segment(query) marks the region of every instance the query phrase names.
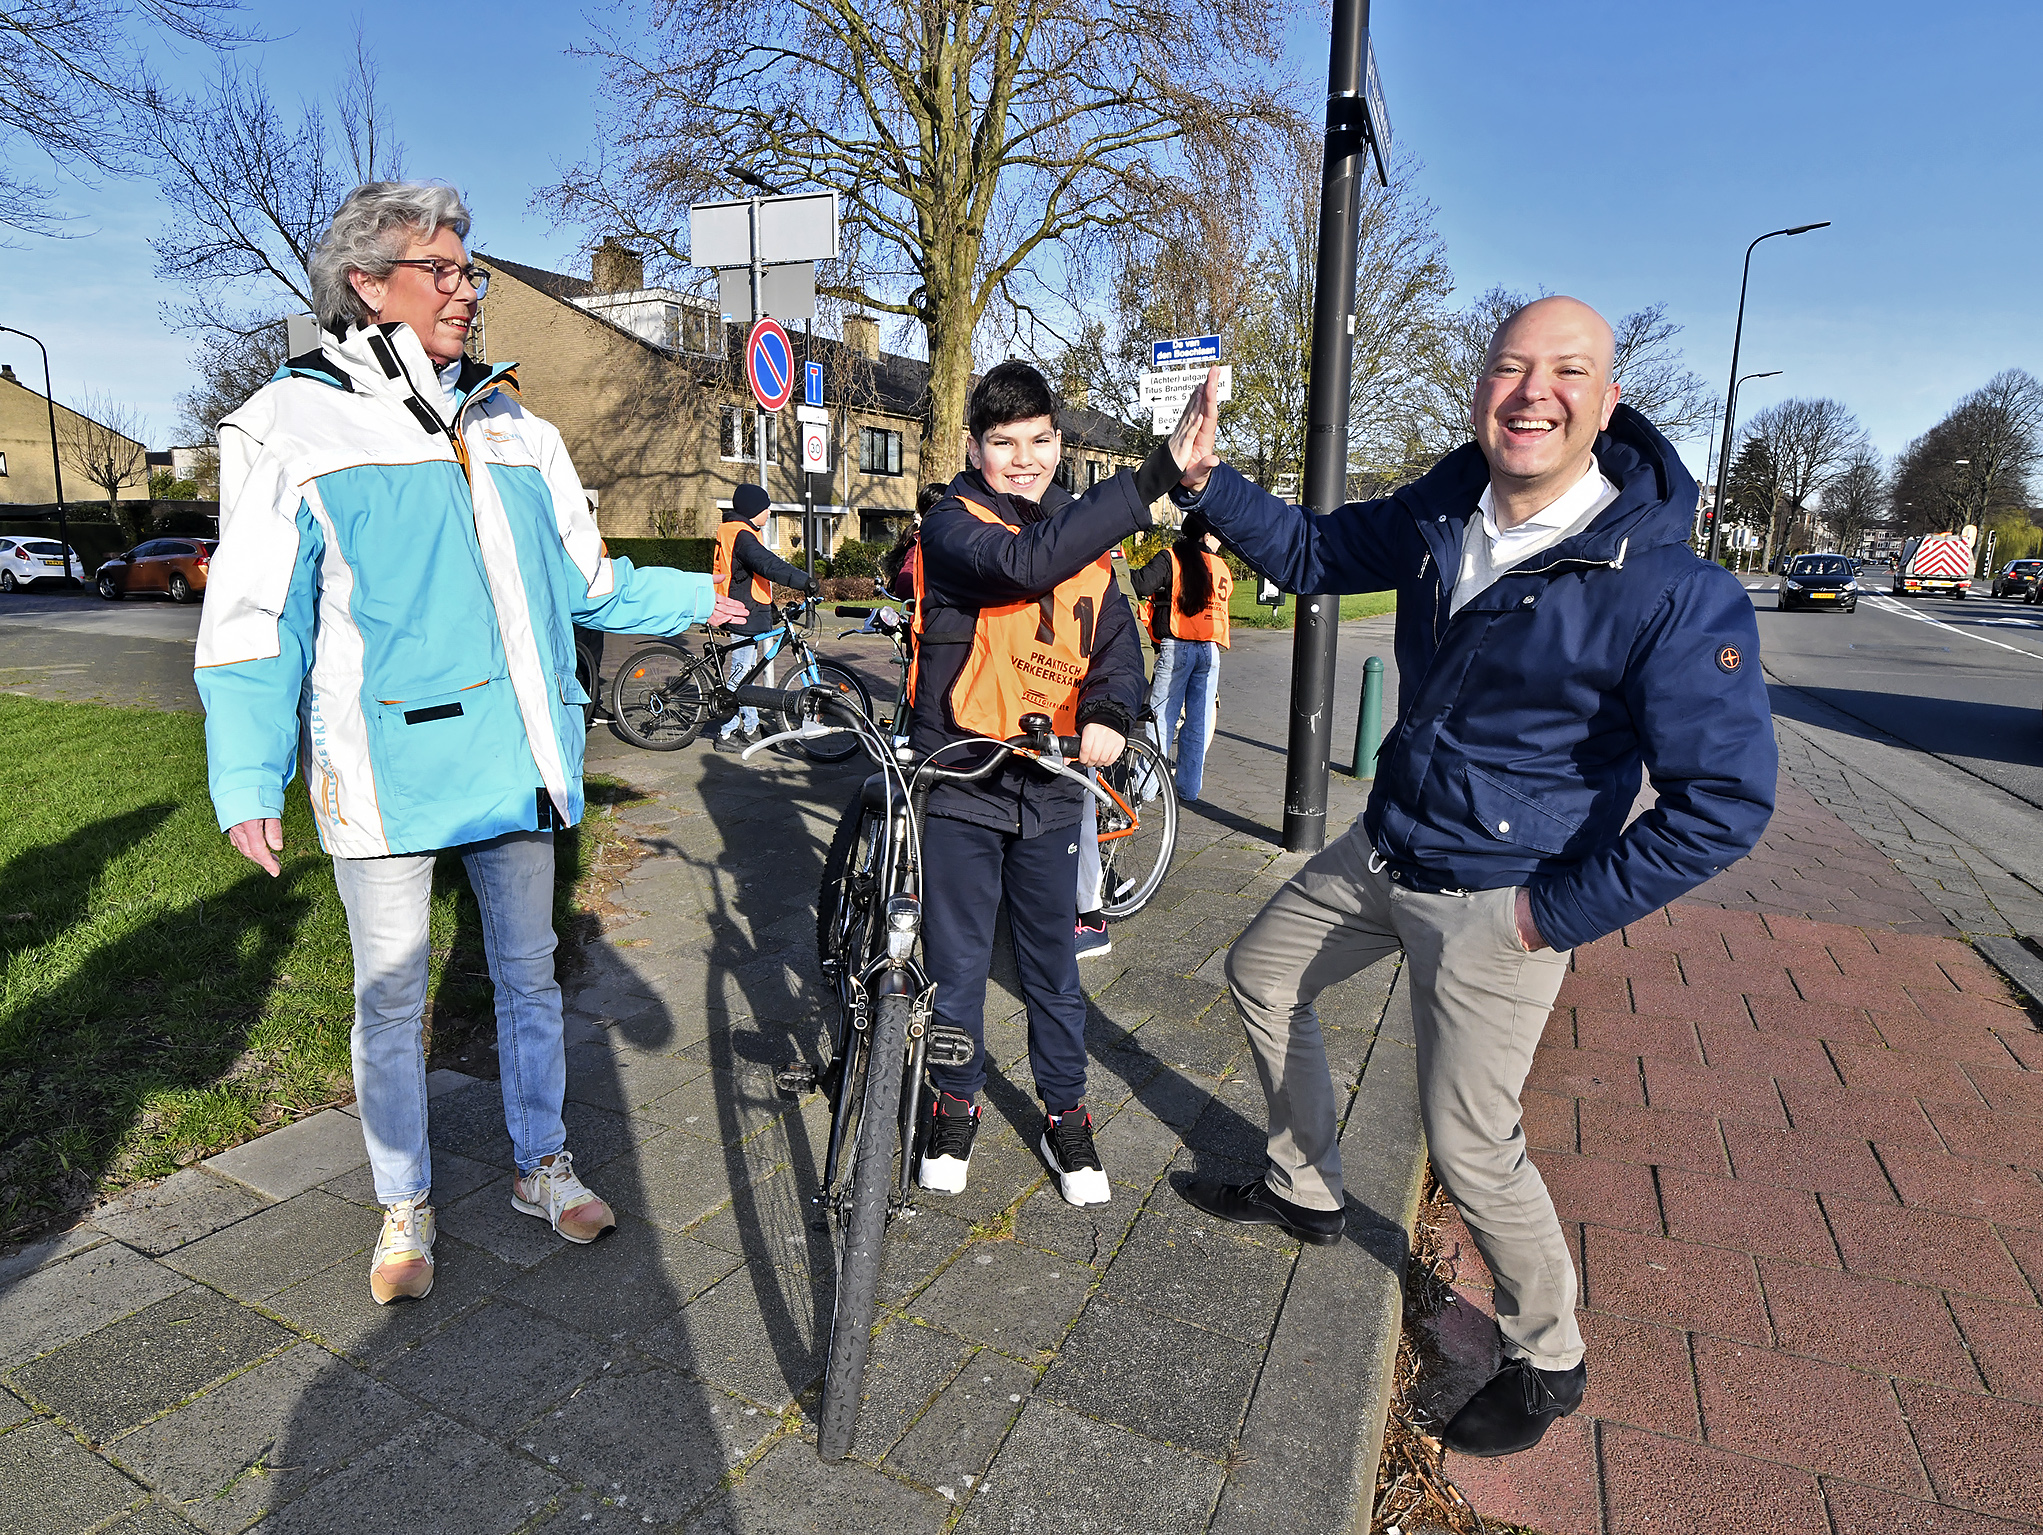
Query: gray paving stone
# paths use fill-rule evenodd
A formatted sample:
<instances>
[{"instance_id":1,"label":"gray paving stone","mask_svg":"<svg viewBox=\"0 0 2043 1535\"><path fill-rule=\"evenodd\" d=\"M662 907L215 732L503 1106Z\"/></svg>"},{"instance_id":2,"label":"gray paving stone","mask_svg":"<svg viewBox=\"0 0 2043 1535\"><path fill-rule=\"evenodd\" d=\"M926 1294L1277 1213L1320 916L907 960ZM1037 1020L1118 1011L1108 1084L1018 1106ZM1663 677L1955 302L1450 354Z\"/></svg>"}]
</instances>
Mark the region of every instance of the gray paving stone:
<instances>
[{"instance_id":1,"label":"gray paving stone","mask_svg":"<svg viewBox=\"0 0 2043 1535\"><path fill-rule=\"evenodd\" d=\"M316 1346L303 1343L125 1437L118 1450L124 1466L173 1502L186 1520L218 1535L228 1535L297 1497L320 1476L348 1460L360 1449L386 1440L420 1412L412 1403Z\"/></svg>"},{"instance_id":2,"label":"gray paving stone","mask_svg":"<svg viewBox=\"0 0 2043 1535\"><path fill-rule=\"evenodd\" d=\"M429 1104L449 1093L474 1085L487 1079L448 1068L438 1068L428 1072L425 1079ZM348 1104L339 1106L339 1111L359 1119L359 1100L351 1100Z\"/></svg>"},{"instance_id":3,"label":"gray paving stone","mask_svg":"<svg viewBox=\"0 0 2043 1535\"><path fill-rule=\"evenodd\" d=\"M1147 1189L1169 1164L1179 1146L1179 1133L1139 1106L1132 1103L1095 1128L1095 1144L1111 1180L1134 1188Z\"/></svg>"},{"instance_id":4,"label":"gray paving stone","mask_svg":"<svg viewBox=\"0 0 2043 1535\"><path fill-rule=\"evenodd\" d=\"M1096 1422L1038 1399L1030 1399L955 1528L971 1535L1036 1535L1052 1527L1064 1535L1188 1535L1203 1530L1222 1479L1217 1464L1108 1424ZM1086 1468L1083 1477L1070 1474L1074 1465Z\"/></svg>"},{"instance_id":5,"label":"gray paving stone","mask_svg":"<svg viewBox=\"0 0 2043 1535\"><path fill-rule=\"evenodd\" d=\"M19 1369L11 1378L16 1390L45 1405L101 1443L149 1419L221 1377L246 1366L293 1339L276 1323L207 1289L192 1286Z\"/></svg>"},{"instance_id":6,"label":"gray paving stone","mask_svg":"<svg viewBox=\"0 0 2043 1535\"><path fill-rule=\"evenodd\" d=\"M142 1499L145 1490L50 1422L38 1422L0 1437L0 1526L11 1535L70 1535L102 1523Z\"/></svg>"},{"instance_id":7,"label":"gray paving stone","mask_svg":"<svg viewBox=\"0 0 2043 1535\"><path fill-rule=\"evenodd\" d=\"M1042 1351L1056 1348L1081 1310L1097 1275L1093 1269L1068 1257L1043 1253L1014 1242L984 1242L968 1247L911 1307L914 1316L1019 1358L1031 1361Z\"/></svg>"},{"instance_id":8,"label":"gray paving stone","mask_svg":"<svg viewBox=\"0 0 2043 1535\"><path fill-rule=\"evenodd\" d=\"M841 1535L853 1531L897 1531L904 1535L942 1531L951 1511L946 1501L912 1489L855 1461L826 1465L798 1438L777 1445L746 1473L746 1477L682 1527L688 1535Z\"/></svg>"},{"instance_id":9,"label":"gray paving stone","mask_svg":"<svg viewBox=\"0 0 2043 1535\"><path fill-rule=\"evenodd\" d=\"M638 1521L665 1525L682 1517L714 1490L723 1476L780 1426L778 1418L720 1390L660 1367L603 1372L570 1400L516 1435L519 1447Z\"/></svg>"},{"instance_id":10,"label":"gray paving stone","mask_svg":"<svg viewBox=\"0 0 2043 1535\"><path fill-rule=\"evenodd\" d=\"M1010 1126L996 1122L989 1107L974 1145L967 1188L957 1194L943 1195L920 1189L916 1197L924 1208L975 1224L985 1222L1006 1211L1048 1174L1032 1143L1026 1145Z\"/></svg>"},{"instance_id":11,"label":"gray paving stone","mask_svg":"<svg viewBox=\"0 0 2043 1535\"><path fill-rule=\"evenodd\" d=\"M529 1268L554 1255L565 1242L543 1220L516 1210L511 1201L513 1174L504 1173L473 1193L436 1209L439 1233L471 1244L518 1268ZM609 1183L597 1179L596 1191L617 1205Z\"/></svg>"},{"instance_id":12,"label":"gray paving stone","mask_svg":"<svg viewBox=\"0 0 2043 1535\"><path fill-rule=\"evenodd\" d=\"M898 1217L888 1228L883 1248L880 1303L897 1307L929 1284L933 1275L971 1239L971 1227L963 1220L933 1208L934 1200L916 1207L915 1215Z\"/></svg>"},{"instance_id":13,"label":"gray paving stone","mask_svg":"<svg viewBox=\"0 0 2043 1535\"><path fill-rule=\"evenodd\" d=\"M74 1256L40 1268L0 1289L0 1369L7 1369L85 1335L189 1286L189 1280L116 1243L103 1243Z\"/></svg>"},{"instance_id":14,"label":"gray paving stone","mask_svg":"<svg viewBox=\"0 0 2043 1535\"><path fill-rule=\"evenodd\" d=\"M269 1201L285 1201L368 1161L359 1120L330 1108L206 1160L201 1165L211 1172L246 1187Z\"/></svg>"},{"instance_id":15,"label":"gray paving stone","mask_svg":"<svg viewBox=\"0 0 2043 1535\"><path fill-rule=\"evenodd\" d=\"M1248 1090L1246 1079L1233 1078L1228 1088L1216 1093L1198 1119L1184 1134L1184 1143L1198 1150L1217 1152L1253 1166L1265 1160L1268 1137L1265 1103L1259 1091Z\"/></svg>"},{"instance_id":16,"label":"gray paving stone","mask_svg":"<svg viewBox=\"0 0 2043 1535\"><path fill-rule=\"evenodd\" d=\"M1016 1240L1096 1268L1102 1266L1113 1254L1141 1209L1142 1194L1125 1189L1116 1190L1116 1197L1104 1205L1074 1207L1065 1202L1053 1183L1047 1180L1016 1210L1014 1224Z\"/></svg>"},{"instance_id":17,"label":"gray paving stone","mask_svg":"<svg viewBox=\"0 0 2043 1535\"><path fill-rule=\"evenodd\" d=\"M1264 1350L1103 1295L1096 1295L1042 1379L1041 1395L1089 1416L1117 1423L1153 1438L1219 1458L1227 1455L1248 1404Z\"/></svg>"},{"instance_id":18,"label":"gray paving stone","mask_svg":"<svg viewBox=\"0 0 2043 1535\"><path fill-rule=\"evenodd\" d=\"M877 1465L978 1349L941 1330L897 1319L880 1329L871 1346L851 1454L856 1458Z\"/></svg>"},{"instance_id":19,"label":"gray paving stone","mask_svg":"<svg viewBox=\"0 0 2043 1535\"><path fill-rule=\"evenodd\" d=\"M563 1104L562 1116L566 1131L566 1148L573 1156L578 1172L586 1177L631 1149L648 1134L664 1133L650 1126L637 1126L625 1116L570 1099ZM459 1098L466 1104L458 1132L442 1136L441 1113L436 1105L431 1126L434 1145L444 1145L468 1158L508 1172L516 1170L512 1145L504 1125L496 1084L487 1082L496 1112L493 1120L472 1097L472 1089L449 1095L449 1101Z\"/></svg>"},{"instance_id":20,"label":"gray paving stone","mask_svg":"<svg viewBox=\"0 0 2043 1535\"><path fill-rule=\"evenodd\" d=\"M1136 1045L1167 1068L1213 1077L1224 1076L1246 1057L1246 1041L1230 1013L1225 1026L1161 1011L1136 1030Z\"/></svg>"},{"instance_id":21,"label":"gray paving stone","mask_svg":"<svg viewBox=\"0 0 2043 1535\"><path fill-rule=\"evenodd\" d=\"M1282 1251L1233 1235L1234 1230L1200 1214L1167 1192L1136 1223L1101 1278L1104 1292L1253 1345L1267 1340L1291 1275L1296 1247L1288 1242Z\"/></svg>"},{"instance_id":22,"label":"gray paving stone","mask_svg":"<svg viewBox=\"0 0 2043 1535\"><path fill-rule=\"evenodd\" d=\"M1214 1092L1220 1088L1222 1079L1193 1072L1165 1068L1155 1062L1156 1069L1137 1090L1135 1100L1146 1112L1181 1132L1193 1125L1204 1112Z\"/></svg>"},{"instance_id":23,"label":"gray paving stone","mask_svg":"<svg viewBox=\"0 0 2043 1535\"><path fill-rule=\"evenodd\" d=\"M505 1297L614 1344L637 1338L664 1322L739 1266L740 1258L625 1214L617 1228L592 1245L560 1243L552 1257L513 1279L501 1292Z\"/></svg>"},{"instance_id":24,"label":"gray paving stone","mask_svg":"<svg viewBox=\"0 0 2043 1535\"><path fill-rule=\"evenodd\" d=\"M801 1105L777 1090L771 1072L762 1068L735 1072L705 1070L676 1061L690 1073L687 1080L643 1109L650 1119L725 1146L746 1140Z\"/></svg>"},{"instance_id":25,"label":"gray paving stone","mask_svg":"<svg viewBox=\"0 0 2043 1535\"><path fill-rule=\"evenodd\" d=\"M144 1253L159 1256L211 1234L263 1208L263 1201L245 1188L215 1177L201 1167L189 1167L158 1183L134 1189L92 1212L91 1223L97 1229Z\"/></svg>"},{"instance_id":26,"label":"gray paving stone","mask_svg":"<svg viewBox=\"0 0 2043 1535\"><path fill-rule=\"evenodd\" d=\"M443 1208L482 1187L501 1174L502 1170L446 1150L434 1150L431 1157L431 1200L436 1208ZM367 1208L379 1210L383 1207L375 1192L373 1173L369 1165L364 1164L321 1185L326 1192Z\"/></svg>"},{"instance_id":27,"label":"gray paving stone","mask_svg":"<svg viewBox=\"0 0 2043 1535\"><path fill-rule=\"evenodd\" d=\"M657 1100L703 1074L704 1067L675 1057L612 1049L600 1044L577 1046L567 1052L567 1095L569 1099L622 1114L643 1111Z\"/></svg>"},{"instance_id":28,"label":"gray paving stone","mask_svg":"<svg viewBox=\"0 0 2043 1535\"><path fill-rule=\"evenodd\" d=\"M26 1420L33 1415L32 1411L16 1394L0 1386L0 1433Z\"/></svg>"},{"instance_id":29,"label":"gray paving stone","mask_svg":"<svg viewBox=\"0 0 2043 1535\"><path fill-rule=\"evenodd\" d=\"M151 1499L102 1528L96 1535L191 1535L198 1528L183 1518L161 1499Z\"/></svg>"},{"instance_id":30,"label":"gray paving stone","mask_svg":"<svg viewBox=\"0 0 2043 1535\"><path fill-rule=\"evenodd\" d=\"M419 1531L457 1531L464 1535L505 1535L526 1525L565 1486L558 1478L442 1417L430 1414L371 1450L263 1523L263 1535L419 1535Z\"/></svg>"},{"instance_id":31,"label":"gray paving stone","mask_svg":"<svg viewBox=\"0 0 2043 1535\"><path fill-rule=\"evenodd\" d=\"M766 1178L738 1192L726 1206L688 1231L692 1237L746 1261L828 1271L834 1266L834 1245L822 1211L810 1201L815 1184L799 1178L792 1167L781 1167Z\"/></svg>"},{"instance_id":32,"label":"gray paving stone","mask_svg":"<svg viewBox=\"0 0 2043 1535\"><path fill-rule=\"evenodd\" d=\"M639 1342L640 1349L778 1413L821 1378L834 1298L833 1277L762 1265L744 1265Z\"/></svg>"},{"instance_id":33,"label":"gray paving stone","mask_svg":"<svg viewBox=\"0 0 2043 1535\"><path fill-rule=\"evenodd\" d=\"M497 1431L504 1425L523 1422L554 1405L574 1387L597 1373L612 1354L584 1337L516 1306L485 1303L388 1363L379 1373L390 1385L470 1423Z\"/></svg>"},{"instance_id":34,"label":"gray paving stone","mask_svg":"<svg viewBox=\"0 0 2043 1535\"><path fill-rule=\"evenodd\" d=\"M107 1237L90 1224L80 1224L65 1231L46 1236L12 1249L0 1249L0 1293L20 1279L48 1265L102 1244Z\"/></svg>"},{"instance_id":35,"label":"gray paving stone","mask_svg":"<svg viewBox=\"0 0 2043 1535\"><path fill-rule=\"evenodd\" d=\"M167 1265L244 1300L260 1301L354 1253L366 1253L376 1242L382 1224L378 1214L315 1187L174 1252L163 1260Z\"/></svg>"},{"instance_id":36,"label":"gray paving stone","mask_svg":"<svg viewBox=\"0 0 2043 1535\"><path fill-rule=\"evenodd\" d=\"M884 1463L885 1468L933 1487L948 1487L962 1500L975 1488L1024 1402L1035 1390L1037 1371L990 1349L981 1349L974 1352L929 1408L892 1449Z\"/></svg>"},{"instance_id":37,"label":"gray paving stone","mask_svg":"<svg viewBox=\"0 0 2043 1535\"><path fill-rule=\"evenodd\" d=\"M700 1138L663 1129L658 1137L639 1147L625 1167L611 1167L600 1189L615 1207L677 1231L685 1228L724 1205L738 1188L747 1186L770 1173L779 1162L782 1147L764 1137L738 1147L722 1147Z\"/></svg>"},{"instance_id":38,"label":"gray paving stone","mask_svg":"<svg viewBox=\"0 0 2043 1535\"><path fill-rule=\"evenodd\" d=\"M377 1306L368 1289L369 1255L352 1256L269 1298L263 1305L333 1350L359 1363L372 1364L392 1357L517 1276L518 1270L487 1252L440 1234L436 1242L434 1287L426 1298Z\"/></svg>"}]
</instances>

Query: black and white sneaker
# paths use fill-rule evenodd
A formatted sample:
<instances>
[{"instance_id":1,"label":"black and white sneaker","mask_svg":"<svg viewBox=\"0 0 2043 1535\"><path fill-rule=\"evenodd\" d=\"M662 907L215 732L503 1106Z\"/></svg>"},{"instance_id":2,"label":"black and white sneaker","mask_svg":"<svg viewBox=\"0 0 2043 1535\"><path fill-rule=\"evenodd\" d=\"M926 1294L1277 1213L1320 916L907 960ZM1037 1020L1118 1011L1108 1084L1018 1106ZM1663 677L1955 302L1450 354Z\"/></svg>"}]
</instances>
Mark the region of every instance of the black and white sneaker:
<instances>
[{"instance_id":1,"label":"black and white sneaker","mask_svg":"<svg viewBox=\"0 0 2043 1535\"><path fill-rule=\"evenodd\" d=\"M940 1092L931 1104L931 1125L929 1139L920 1163L917 1180L921 1187L937 1193L954 1194L962 1191L967 1183L971 1150L979 1123L980 1107L968 1100Z\"/></svg>"},{"instance_id":2,"label":"black and white sneaker","mask_svg":"<svg viewBox=\"0 0 2043 1535\"><path fill-rule=\"evenodd\" d=\"M1108 1203L1111 1197L1110 1186L1095 1147L1089 1113L1082 1104L1063 1113L1046 1115L1046 1126L1039 1145L1040 1152L1057 1177L1061 1195L1070 1205L1079 1206Z\"/></svg>"}]
</instances>

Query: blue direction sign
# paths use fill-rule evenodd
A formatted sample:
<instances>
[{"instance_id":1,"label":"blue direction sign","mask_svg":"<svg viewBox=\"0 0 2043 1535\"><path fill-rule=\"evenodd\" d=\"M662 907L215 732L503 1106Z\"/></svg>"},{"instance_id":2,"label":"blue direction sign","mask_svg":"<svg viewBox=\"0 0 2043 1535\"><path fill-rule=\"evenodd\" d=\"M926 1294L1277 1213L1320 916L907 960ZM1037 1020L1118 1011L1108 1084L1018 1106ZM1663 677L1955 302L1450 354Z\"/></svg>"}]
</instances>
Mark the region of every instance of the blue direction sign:
<instances>
[{"instance_id":1,"label":"blue direction sign","mask_svg":"<svg viewBox=\"0 0 2043 1535\"><path fill-rule=\"evenodd\" d=\"M770 318L762 318L752 328L748 335L745 354L747 378L755 398L764 411L778 411L788 403L794 387L794 374L791 345L785 331L778 322Z\"/></svg>"},{"instance_id":2,"label":"blue direction sign","mask_svg":"<svg viewBox=\"0 0 2043 1535\"><path fill-rule=\"evenodd\" d=\"M1220 358L1220 339L1218 335L1187 338L1180 338L1153 343L1153 368L1219 363Z\"/></svg>"},{"instance_id":3,"label":"blue direction sign","mask_svg":"<svg viewBox=\"0 0 2043 1535\"><path fill-rule=\"evenodd\" d=\"M823 405L823 394L824 372L822 363L811 361L805 364L805 404L811 407L819 407Z\"/></svg>"}]
</instances>

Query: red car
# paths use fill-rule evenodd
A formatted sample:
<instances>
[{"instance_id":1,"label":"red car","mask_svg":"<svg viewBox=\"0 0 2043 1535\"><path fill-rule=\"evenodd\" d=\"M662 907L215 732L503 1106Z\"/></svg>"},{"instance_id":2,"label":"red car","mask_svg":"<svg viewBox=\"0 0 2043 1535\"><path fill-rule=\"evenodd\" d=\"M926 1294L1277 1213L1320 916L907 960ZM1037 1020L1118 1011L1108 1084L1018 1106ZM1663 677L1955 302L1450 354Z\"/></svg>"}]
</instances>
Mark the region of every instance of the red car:
<instances>
[{"instance_id":1,"label":"red car","mask_svg":"<svg viewBox=\"0 0 2043 1535\"><path fill-rule=\"evenodd\" d=\"M181 537L153 538L105 562L97 572L96 585L100 597L113 602L132 594L167 593L174 602L187 603L198 599L206 587L208 567L218 541Z\"/></svg>"}]
</instances>

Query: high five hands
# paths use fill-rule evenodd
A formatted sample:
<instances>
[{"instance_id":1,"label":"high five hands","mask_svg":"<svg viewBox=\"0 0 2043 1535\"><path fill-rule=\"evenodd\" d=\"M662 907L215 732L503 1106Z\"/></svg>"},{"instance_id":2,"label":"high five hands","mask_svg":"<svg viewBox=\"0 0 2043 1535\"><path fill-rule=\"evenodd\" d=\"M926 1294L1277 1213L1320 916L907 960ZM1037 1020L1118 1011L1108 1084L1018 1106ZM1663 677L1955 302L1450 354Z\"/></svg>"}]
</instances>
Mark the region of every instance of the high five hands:
<instances>
[{"instance_id":1,"label":"high five hands","mask_svg":"<svg viewBox=\"0 0 2043 1535\"><path fill-rule=\"evenodd\" d=\"M1209 368L1206 378L1192 393L1169 440L1170 451L1181 472L1181 484L1195 492L1203 490L1211 471L1222 462L1214 451L1218 419L1218 368Z\"/></svg>"}]
</instances>

